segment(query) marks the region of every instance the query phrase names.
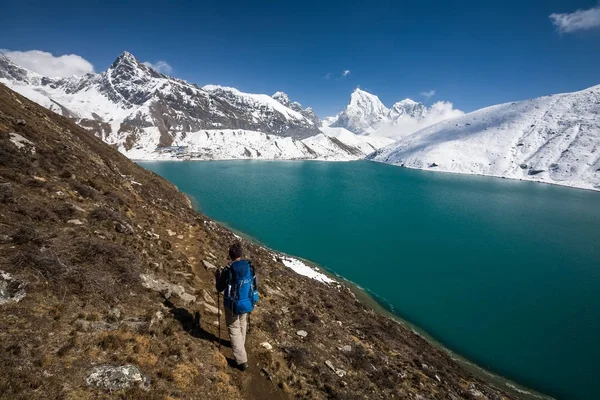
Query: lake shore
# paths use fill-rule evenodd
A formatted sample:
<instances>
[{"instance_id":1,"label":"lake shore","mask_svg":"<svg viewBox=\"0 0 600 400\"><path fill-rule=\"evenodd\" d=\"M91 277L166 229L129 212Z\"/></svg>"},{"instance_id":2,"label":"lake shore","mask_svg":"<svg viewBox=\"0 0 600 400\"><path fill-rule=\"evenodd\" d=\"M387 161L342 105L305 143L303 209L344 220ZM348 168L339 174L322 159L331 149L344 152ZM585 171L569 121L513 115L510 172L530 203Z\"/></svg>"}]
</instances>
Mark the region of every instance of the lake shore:
<instances>
[{"instance_id":1,"label":"lake shore","mask_svg":"<svg viewBox=\"0 0 600 400\"><path fill-rule=\"evenodd\" d=\"M380 315L388 318L419 335L430 344L448 354L454 361L474 375L500 389L508 392L519 399L528 400L554 400L554 398L522 385L485 369L449 349L422 329L397 315L388 309L366 290L359 285L337 274L331 272L316 263L298 256L290 255L270 248L256 239L236 229L221 221L215 221L221 225L230 230L243 239L253 243L278 256L299 260L332 280L335 284L339 284L348 288L360 302ZM194 197L186 194L195 208L199 211L198 202ZM314 279L322 284L328 284L319 279Z\"/></svg>"}]
</instances>

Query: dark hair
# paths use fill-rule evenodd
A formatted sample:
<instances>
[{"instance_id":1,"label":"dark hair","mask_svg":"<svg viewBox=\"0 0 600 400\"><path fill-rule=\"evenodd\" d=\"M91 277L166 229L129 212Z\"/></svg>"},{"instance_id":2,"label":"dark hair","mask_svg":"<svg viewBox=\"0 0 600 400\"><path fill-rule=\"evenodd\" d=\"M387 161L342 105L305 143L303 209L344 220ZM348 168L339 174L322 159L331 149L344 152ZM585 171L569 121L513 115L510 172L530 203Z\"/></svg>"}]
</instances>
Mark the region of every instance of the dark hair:
<instances>
[{"instance_id":1,"label":"dark hair","mask_svg":"<svg viewBox=\"0 0 600 400\"><path fill-rule=\"evenodd\" d=\"M229 257L233 260L238 259L236 258L242 257L243 252L241 243L239 242L235 242L230 246L229 251Z\"/></svg>"}]
</instances>

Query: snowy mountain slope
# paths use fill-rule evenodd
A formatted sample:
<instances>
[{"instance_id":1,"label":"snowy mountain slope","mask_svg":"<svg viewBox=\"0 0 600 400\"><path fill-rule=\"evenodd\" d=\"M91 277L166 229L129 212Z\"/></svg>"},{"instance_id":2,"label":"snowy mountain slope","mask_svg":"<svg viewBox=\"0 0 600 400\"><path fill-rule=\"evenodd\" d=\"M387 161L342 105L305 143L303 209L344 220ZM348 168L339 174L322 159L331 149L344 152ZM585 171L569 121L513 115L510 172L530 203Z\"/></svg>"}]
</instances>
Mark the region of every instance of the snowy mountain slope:
<instances>
[{"instance_id":1,"label":"snowy mountain slope","mask_svg":"<svg viewBox=\"0 0 600 400\"><path fill-rule=\"evenodd\" d=\"M427 169L451 172L486 175L553 183L568 186L600 190L600 85L577 92L553 95L529 100L498 105L482 109L451 120L441 122L419 131L381 150L368 158L378 161L412 168Z\"/></svg>"},{"instance_id":2,"label":"snowy mountain slope","mask_svg":"<svg viewBox=\"0 0 600 400\"><path fill-rule=\"evenodd\" d=\"M213 86L203 89L193 84L161 74L141 63L130 53L124 52L102 73L69 78L47 78L19 66L0 54L0 82L53 110L73 119L122 151L126 151L137 143L138 137L143 136L147 139L152 136L149 146L169 146L176 134L183 132L193 132L205 129L240 129L260 131L265 133L302 138L320 133L317 123L266 95L247 94L234 89Z\"/></svg>"},{"instance_id":3,"label":"snowy mountain slope","mask_svg":"<svg viewBox=\"0 0 600 400\"><path fill-rule=\"evenodd\" d=\"M252 159L281 159L285 160L304 159L339 161L354 160L364 158L367 153L356 147L344 143L335 138L330 138L322 133L302 140L291 137L282 137L255 131L239 130L202 130L197 132L177 134L173 140L172 146L160 148L150 151L143 145L137 146L125 152L125 155L132 159L139 160L166 160L170 159L195 160ZM369 149L369 153L373 151Z\"/></svg>"},{"instance_id":4,"label":"snowy mountain slope","mask_svg":"<svg viewBox=\"0 0 600 400\"><path fill-rule=\"evenodd\" d=\"M368 135L357 135L344 128L339 128L321 126L320 130L326 135L337 139L346 144L357 148L361 150L361 152L367 155L394 142L394 140L384 137Z\"/></svg>"},{"instance_id":5,"label":"snowy mountain slope","mask_svg":"<svg viewBox=\"0 0 600 400\"><path fill-rule=\"evenodd\" d=\"M287 94L283 92L279 91L272 95L273 100L274 99L285 106L293 110L298 112L310 120L318 127L322 124L320 120L311 107L303 108L301 104L297 102L292 102Z\"/></svg>"}]
</instances>

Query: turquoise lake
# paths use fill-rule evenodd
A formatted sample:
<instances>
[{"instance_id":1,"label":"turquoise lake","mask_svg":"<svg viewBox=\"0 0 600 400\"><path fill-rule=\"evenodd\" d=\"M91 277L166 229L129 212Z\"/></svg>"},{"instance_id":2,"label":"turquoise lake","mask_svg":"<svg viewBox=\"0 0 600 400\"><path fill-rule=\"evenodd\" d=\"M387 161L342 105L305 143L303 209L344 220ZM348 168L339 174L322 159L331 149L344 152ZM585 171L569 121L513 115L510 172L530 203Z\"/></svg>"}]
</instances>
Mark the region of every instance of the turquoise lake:
<instances>
[{"instance_id":1,"label":"turquoise lake","mask_svg":"<svg viewBox=\"0 0 600 400\"><path fill-rule=\"evenodd\" d=\"M411 170L363 161L343 163L304 161L216 161L212 162L139 162L142 166L154 171L177 185L180 190L196 199L200 210L207 215L255 238L271 248L310 260L366 289L386 308L425 331L445 346L488 370L560 399L600 400L600 193L528 182Z\"/></svg>"}]
</instances>

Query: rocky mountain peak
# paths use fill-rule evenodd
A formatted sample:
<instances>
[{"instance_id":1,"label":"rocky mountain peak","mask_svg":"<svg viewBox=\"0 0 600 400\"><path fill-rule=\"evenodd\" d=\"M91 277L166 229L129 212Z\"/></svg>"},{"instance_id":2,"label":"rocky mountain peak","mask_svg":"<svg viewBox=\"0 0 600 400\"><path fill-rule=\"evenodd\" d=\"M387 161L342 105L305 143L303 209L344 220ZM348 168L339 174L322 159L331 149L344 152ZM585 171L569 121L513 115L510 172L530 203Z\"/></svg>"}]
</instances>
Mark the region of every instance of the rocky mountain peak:
<instances>
[{"instance_id":1,"label":"rocky mountain peak","mask_svg":"<svg viewBox=\"0 0 600 400\"><path fill-rule=\"evenodd\" d=\"M369 134L374 132L387 118L389 111L377 96L360 89L356 88L351 95L350 101L345 110L340 113L337 120L330 127L342 127L358 134Z\"/></svg>"},{"instance_id":2,"label":"rocky mountain peak","mask_svg":"<svg viewBox=\"0 0 600 400\"><path fill-rule=\"evenodd\" d=\"M276 100L285 106L289 106L290 104L290 100L288 95L284 92L278 91L272 95L272 98Z\"/></svg>"},{"instance_id":3,"label":"rocky mountain peak","mask_svg":"<svg viewBox=\"0 0 600 400\"><path fill-rule=\"evenodd\" d=\"M421 118L425 116L427 112L427 108L424 104L415 101L408 98L401 101L395 103L391 108L388 116L392 119L396 119L404 115L415 118Z\"/></svg>"}]
</instances>

